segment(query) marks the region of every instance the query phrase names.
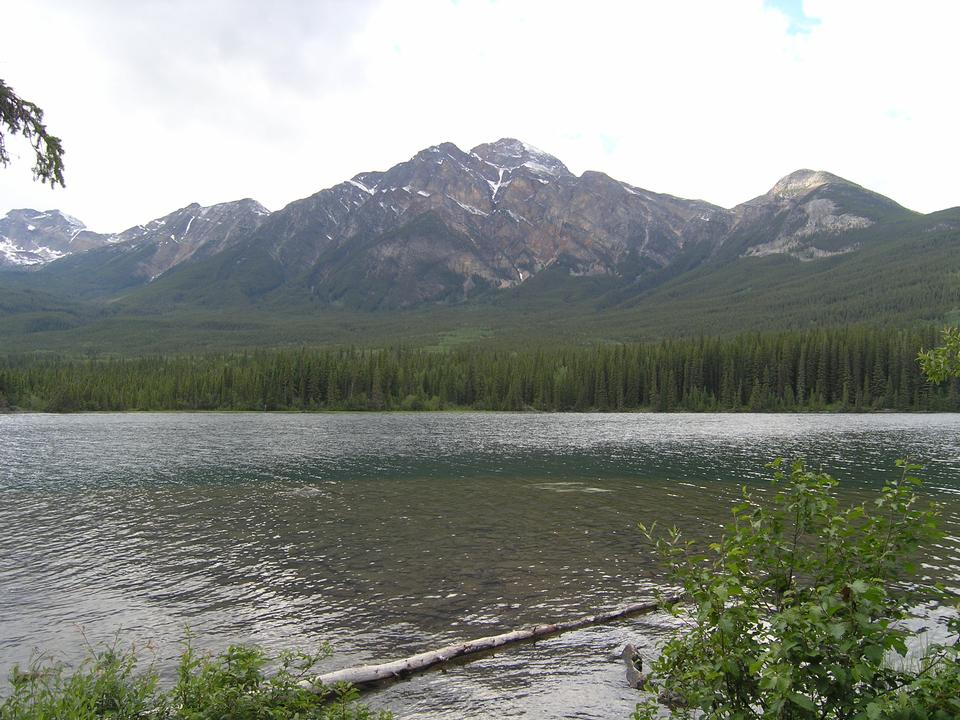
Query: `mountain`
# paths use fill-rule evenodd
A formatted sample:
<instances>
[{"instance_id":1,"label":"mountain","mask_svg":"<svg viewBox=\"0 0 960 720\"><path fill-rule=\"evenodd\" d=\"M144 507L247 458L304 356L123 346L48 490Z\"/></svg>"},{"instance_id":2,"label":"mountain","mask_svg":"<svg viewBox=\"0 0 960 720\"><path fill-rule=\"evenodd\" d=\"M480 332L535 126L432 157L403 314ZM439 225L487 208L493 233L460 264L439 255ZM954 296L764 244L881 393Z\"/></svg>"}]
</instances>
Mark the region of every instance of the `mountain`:
<instances>
[{"instance_id":1,"label":"mountain","mask_svg":"<svg viewBox=\"0 0 960 720\"><path fill-rule=\"evenodd\" d=\"M736 219L723 243L728 249L749 256L787 254L802 260L811 260L854 251L859 247L854 231L867 229L879 223L901 219L915 214L889 199L844 179L826 172L803 169L792 173L781 179L766 194L738 206L732 210Z\"/></svg>"},{"instance_id":2,"label":"mountain","mask_svg":"<svg viewBox=\"0 0 960 720\"><path fill-rule=\"evenodd\" d=\"M269 214L268 210L251 198L204 207L194 203L164 216L130 228L118 234L102 236L102 244L86 252L78 252L41 266L36 266L30 274L22 274L15 284L20 287L40 287L49 291L58 291L81 298L102 297L148 284L170 269L184 263L195 262L222 252L241 240L249 237Z\"/></svg>"},{"instance_id":3,"label":"mountain","mask_svg":"<svg viewBox=\"0 0 960 720\"><path fill-rule=\"evenodd\" d=\"M485 292L513 288L553 265L572 276L605 276L635 283L676 263L685 271L714 255L730 257L788 254L803 260L856 250L850 233L910 213L894 202L829 173L801 170L781 179L768 193L729 210L705 202L646 191L592 170L575 177L559 159L518 140L506 138L464 152L450 142L433 146L384 172L367 172L272 213L250 199L203 208L195 204L112 236L87 234L109 249L49 269L52 276L84 275L81 286L107 275L101 294L152 283L173 268L234 250L208 264L205 293L220 285L225 294L258 297L278 289L295 290L325 302L366 308L414 306L424 302L461 301ZM157 287L176 286L183 295L183 278L173 277ZM200 282L203 271L193 270L189 282ZM59 245L42 258L58 259Z\"/></svg>"},{"instance_id":4,"label":"mountain","mask_svg":"<svg viewBox=\"0 0 960 720\"><path fill-rule=\"evenodd\" d=\"M267 273L281 285L293 285L323 302L370 308L414 306L426 302L465 300L482 292L513 287L557 263L575 275L614 274L664 266L687 245L714 242L721 236L717 228L726 226L727 211L707 203L651 193L591 171L577 178L556 158L517 140L505 139L464 152L450 142L431 147L387 171L363 173L273 213L247 242L239 244L225 279L218 264L218 281L243 285Z\"/></svg>"},{"instance_id":5,"label":"mountain","mask_svg":"<svg viewBox=\"0 0 960 720\"><path fill-rule=\"evenodd\" d=\"M82 222L58 210L40 212L29 209L10 210L0 221L0 267L35 267L69 255L105 245L109 242L109 237L86 230Z\"/></svg>"},{"instance_id":6,"label":"mountain","mask_svg":"<svg viewBox=\"0 0 960 720\"><path fill-rule=\"evenodd\" d=\"M249 198L205 207L194 203L148 223L130 228L111 238L117 252L128 253L136 258L135 276L151 281L176 265L219 253L254 231L269 214L268 210L254 200Z\"/></svg>"},{"instance_id":7,"label":"mountain","mask_svg":"<svg viewBox=\"0 0 960 720\"><path fill-rule=\"evenodd\" d=\"M938 322L960 312L960 209L921 215L861 186L825 171L799 170L779 180L768 192L730 209L642 189L590 170L577 177L557 158L519 140L506 138L465 151L448 142L433 146L385 171L366 172L271 213L249 199L203 208L196 204L115 235L88 234L101 246L47 262L0 271L0 308L21 308L32 320L0 321L0 337L19 335L22 347L61 347L124 333L131 348L173 337L212 346L292 342L313 343L450 338L527 337L531 334L577 342L858 322ZM88 303L57 315L66 332L26 337L24 327L41 327L58 302Z\"/></svg>"},{"instance_id":8,"label":"mountain","mask_svg":"<svg viewBox=\"0 0 960 720\"><path fill-rule=\"evenodd\" d=\"M367 172L273 212L249 238L237 242L231 253L183 274L167 273L145 296L150 304L166 294L189 297L189 288L202 286L205 303L218 296L257 299L308 297L321 304L369 309L410 308L426 303L456 303L518 287L544 271L574 277L598 277L621 285L618 297L634 293L706 263L783 254L805 261L853 251L864 241L857 232L916 215L891 200L829 173L801 170L782 179L767 193L731 209L645 190L590 170L577 177L558 159L519 140L503 139L465 151L448 142L431 147L384 172Z\"/></svg>"}]
</instances>

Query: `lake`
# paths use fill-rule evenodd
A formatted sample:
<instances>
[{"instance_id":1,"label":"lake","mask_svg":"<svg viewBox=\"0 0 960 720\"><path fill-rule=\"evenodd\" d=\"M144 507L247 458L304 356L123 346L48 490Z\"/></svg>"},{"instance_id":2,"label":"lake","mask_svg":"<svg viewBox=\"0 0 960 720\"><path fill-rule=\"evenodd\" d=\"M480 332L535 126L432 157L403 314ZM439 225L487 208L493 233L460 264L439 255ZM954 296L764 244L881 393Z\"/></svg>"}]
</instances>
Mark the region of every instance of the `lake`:
<instances>
[{"instance_id":1,"label":"lake","mask_svg":"<svg viewBox=\"0 0 960 720\"><path fill-rule=\"evenodd\" d=\"M742 484L765 487L770 459L801 457L841 478L843 491L856 496L895 474L894 459L905 456L925 465L926 493L943 503L947 539L924 558L925 572L960 587L960 415L821 415L396 413L392 414L144 414L0 415L0 673L28 660L35 648L75 661L84 635L94 644L114 637L150 648L168 676L187 627L203 649L218 650L233 642L257 643L274 650L332 644L336 653L323 669L383 661L536 622L568 619L650 597L662 578L636 528L637 521L673 524L700 538L717 532ZM670 628L664 616L651 615L528 644L414 678L371 694L370 703L395 710L401 718L524 717L628 718L637 694L625 686L622 663L611 658L627 640L649 650Z\"/></svg>"}]
</instances>

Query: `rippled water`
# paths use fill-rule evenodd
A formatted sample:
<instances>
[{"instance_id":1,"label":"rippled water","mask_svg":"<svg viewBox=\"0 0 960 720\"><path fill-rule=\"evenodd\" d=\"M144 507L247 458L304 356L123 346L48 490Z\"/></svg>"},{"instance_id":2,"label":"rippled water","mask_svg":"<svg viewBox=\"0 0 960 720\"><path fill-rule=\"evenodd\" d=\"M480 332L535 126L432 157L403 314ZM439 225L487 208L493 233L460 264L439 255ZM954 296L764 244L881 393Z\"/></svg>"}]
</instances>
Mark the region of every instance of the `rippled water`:
<instances>
[{"instance_id":1,"label":"rippled water","mask_svg":"<svg viewBox=\"0 0 960 720\"><path fill-rule=\"evenodd\" d=\"M176 655L186 627L199 636L198 645L214 650L241 640L276 649L334 643L330 668L390 659L535 622L570 618L647 597L660 578L634 527L638 520L675 524L694 534L711 534L725 518L740 483L760 483L769 475L762 465L776 456L801 456L839 476L852 493L881 483L901 455L923 462L929 494L944 502L948 539L925 560L932 573L960 585L960 421L957 415L554 415L472 414L178 414L0 415L0 673L29 658L35 647L73 660L83 633L95 643L121 629L123 641L151 642L162 662ZM636 700L623 681L623 665L609 658L627 640L651 647L665 630L665 619L649 616L529 644L379 690L372 702L395 709L401 718L524 717L625 718Z\"/></svg>"}]
</instances>

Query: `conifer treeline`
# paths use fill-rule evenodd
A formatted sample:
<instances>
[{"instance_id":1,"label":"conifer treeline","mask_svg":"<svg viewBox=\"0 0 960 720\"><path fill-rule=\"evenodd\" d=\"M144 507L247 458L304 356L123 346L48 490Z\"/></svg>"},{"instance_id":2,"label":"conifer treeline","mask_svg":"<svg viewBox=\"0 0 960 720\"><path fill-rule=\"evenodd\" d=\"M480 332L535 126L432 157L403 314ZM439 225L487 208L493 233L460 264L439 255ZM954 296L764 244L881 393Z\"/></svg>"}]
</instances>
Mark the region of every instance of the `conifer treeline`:
<instances>
[{"instance_id":1,"label":"conifer treeline","mask_svg":"<svg viewBox=\"0 0 960 720\"><path fill-rule=\"evenodd\" d=\"M488 410L608 411L839 410L960 410L960 386L956 380L943 386L928 385L918 371L917 350L937 344L937 330L887 331L853 328L761 335L754 334L725 339L667 340L659 343L513 351L474 347L441 352L421 349L310 349L261 351L241 354L94 360L17 358L0 359L0 407L55 411L108 410L349 410L470 408Z\"/></svg>"}]
</instances>

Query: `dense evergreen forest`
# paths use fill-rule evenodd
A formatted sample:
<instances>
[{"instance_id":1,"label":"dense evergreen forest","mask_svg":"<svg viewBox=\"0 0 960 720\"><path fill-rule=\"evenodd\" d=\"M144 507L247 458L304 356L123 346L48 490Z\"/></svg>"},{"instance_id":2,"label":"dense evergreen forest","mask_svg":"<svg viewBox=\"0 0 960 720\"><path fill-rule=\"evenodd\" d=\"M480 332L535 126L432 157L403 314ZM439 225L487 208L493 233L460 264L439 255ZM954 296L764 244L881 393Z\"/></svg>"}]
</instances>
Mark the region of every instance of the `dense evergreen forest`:
<instances>
[{"instance_id":1,"label":"dense evergreen forest","mask_svg":"<svg viewBox=\"0 0 960 720\"><path fill-rule=\"evenodd\" d=\"M392 410L455 409L574 411L653 411L924 410L960 410L960 380L933 387L921 377L916 359L918 351L938 344L937 329L893 330L851 328L747 335L723 339L665 340L658 343L512 351L475 347L444 351L421 349L310 349L259 351L253 353L119 359L82 359L22 357L0 358L0 408L47 411L146 410Z\"/></svg>"}]
</instances>

